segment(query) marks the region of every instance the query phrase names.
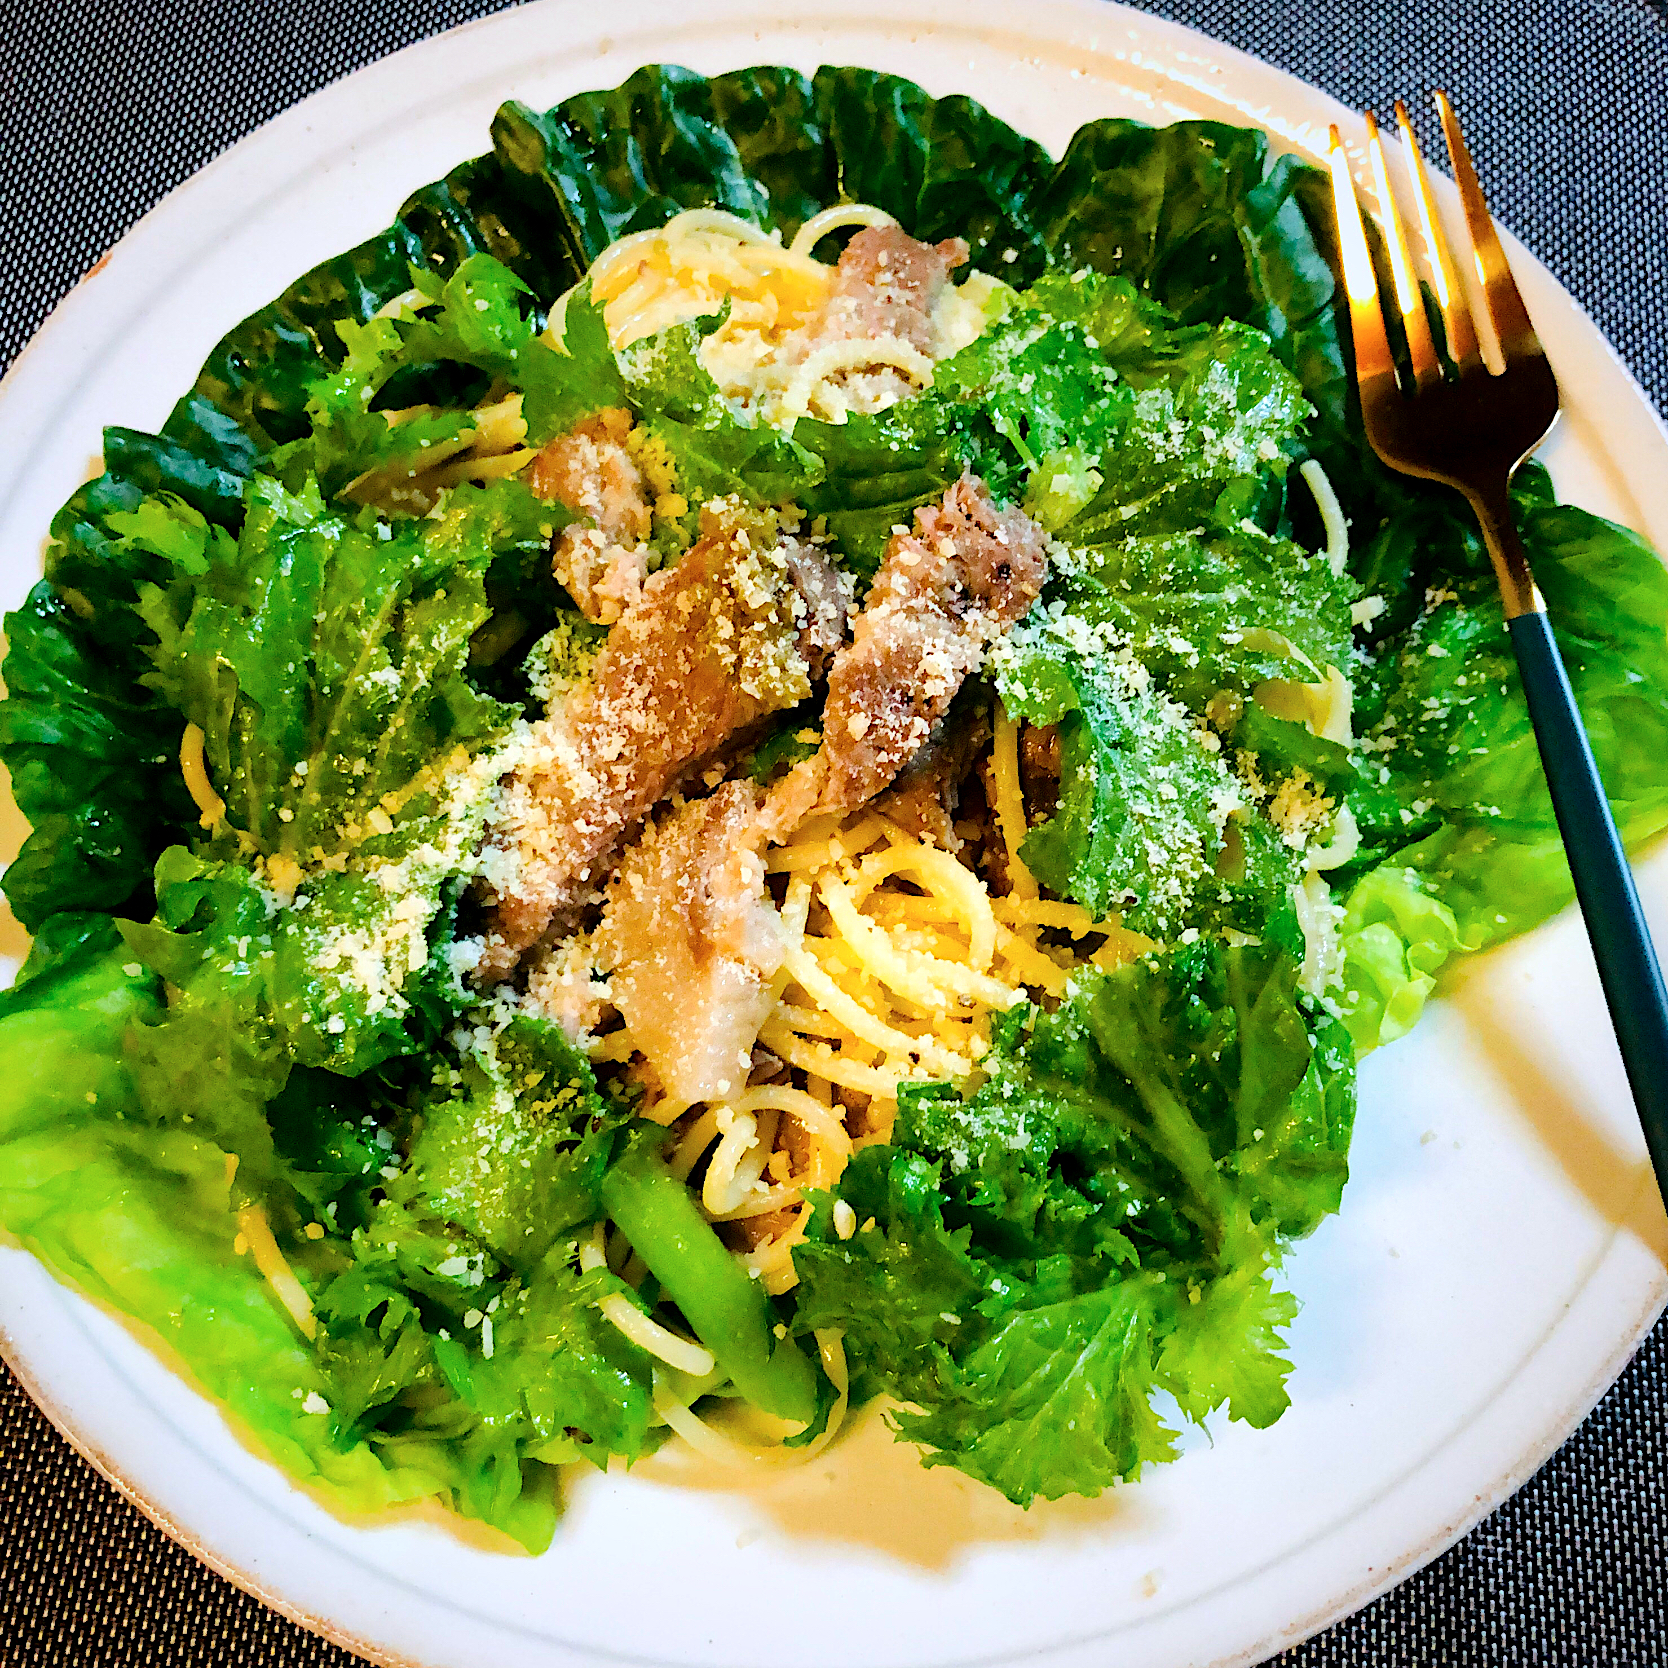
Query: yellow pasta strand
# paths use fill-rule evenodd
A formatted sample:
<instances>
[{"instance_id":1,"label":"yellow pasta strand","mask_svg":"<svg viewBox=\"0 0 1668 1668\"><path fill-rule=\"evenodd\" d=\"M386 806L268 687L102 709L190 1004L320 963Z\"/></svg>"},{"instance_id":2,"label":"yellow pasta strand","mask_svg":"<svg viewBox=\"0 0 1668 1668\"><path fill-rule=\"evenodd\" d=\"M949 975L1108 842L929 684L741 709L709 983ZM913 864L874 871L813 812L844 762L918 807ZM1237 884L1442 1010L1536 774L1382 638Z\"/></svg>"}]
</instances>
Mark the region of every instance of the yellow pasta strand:
<instances>
[{"instance_id":1,"label":"yellow pasta strand","mask_svg":"<svg viewBox=\"0 0 1668 1668\"><path fill-rule=\"evenodd\" d=\"M1020 855L1019 847L1028 830L1018 766L1018 727L999 700L996 706L991 764L996 802L994 807L1005 850L1010 891L1017 898L1037 897L1037 884Z\"/></svg>"},{"instance_id":2,"label":"yellow pasta strand","mask_svg":"<svg viewBox=\"0 0 1668 1668\"><path fill-rule=\"evenodd\" d=\"M940 1065L948 1075L959 1075L958 1068L965 1069L965 1063L948 1056L943 1050L914 1038L879 1019L835 982L804 949L800 948L790 954L786 962L794 979L821 1008L827 1017L845 1028L854 1036L886 1052L907 1056L917 1052L923 1063Z\"/></svg>"},{"instance_id":3,"label":"yellow pasta strand","mask_svg":"<svg viewBox=\"0 0 1668 1668\"><path fill-rule=\"evenodd\" d=\"M739 1440L702 1419L680 1398L662 1376L656 1373L652 1391L655 1410L694 1451L726 1465L747 1470L799 1468L817 1457L836 1437L843 1424L849 1403L849 1375L843 1348L843 1336L839 1331L819 1329L814 1333L823 1367L837 1394L823 1431L812 1441L796 1449L780 1445L763 1446Z\"/></svg>"},{"instance_id":4,"label":"yellow pasta strand","mask_svg":"<svg viewBox=\"0 0 1668 1668\"><path fill-rule=\"evenodd\" d=\"M705 1378L715 1370L716 1362L710 1350L659 1325L618 1292L612 1292L598 1302L599 1310L623 1335L651 1355L696 1378ZM587 1271L606 1267L605 1230L600 1222L580 1250L580 1267Z\"/></svg>"},{"instance_id":5,"label":"yellow pasta strand","mask_svg":"<svg viewBox=\"0 0 1668 1668\"><path fill-rule=\"evenodd\" d=\"M833 1084L873 1095L895 1096L897 1084L896 1077L845 1057L827 1045L804 1041L784 1024L768 1020L760 1035L760 1040L774 1053L791 1065L820 1076Z\"/></svg>"},{"instance_id":6,"label":"yellow pasta strand","mask_svg":"<svg viewBox=\"0 0 1668 1668\"><path fill-rule=\"evenodd\" d=\"M816 246L824 237L835 231L850 228L896 224L894 218L885 211L872 205L852 203L831 206L810 217L799 229L789 247L791 254L809 257Z\"/></svg>"},{"instance_id":7,"label":"yellow pasta strand","mask_svg":"<svg viewBox=\"0 0 1668 1668\"><path fill-rule=\"evenodd\" d=\"M1023 993L966 964L899 950L884 931L860 913L845 882L831 873L819 878L819 897L845 938L880 980L929 1009L942 1009L958 998L982 1001L1001 1009L1012 1005Z\"/></svg>"},{"instance_id":8,"label":"yellow pasta strand","mask_svg":"<svg viewBox=\"0 0 1668 1668\"><path fill-rule=\"evenodd\" d=\"M204 751L205 734L201 727L193 723L187 723L182 734L179 757L183 780L189 794L201 813L200 824L205 830L211 830L225 818L226 803L215 791L208 777Z\"/></svg>"},{"instance_id":9,"label":"yellow pasta strand","mask_svg":"<svg viewBox=\"0 0 1668 1668\"><path fill-rule=\"evenodd\" d=\"M263 1210L258 1205L250 1204L240 1209L237 1216L240 1241L246 1245L257 1267L286 1311L291 1315L302 1334L310 1341L316 1337L317 1324L310 1299L279 1248Z\"/></svg>"},{"instance_id":10,"label":"yellow pasta strand","mask_svg":"<svg viewBox=\"0 0 1668 1668\"><path fill-rule=\"evenodd\" d=\"M1010 927L998 925L998 946L1003 958L1023 983L1038 986L1056 997L1063 995L1070 978L1069 971L1052 960L1043 950L1021 938Z\"/></svg>"},{"instance_id":11,"label":"yellow pasta strand","mask_svg":"<svg viewBox=\"0 0 1668 1668\"><path fill-rule=\"evenodd\" d=\"M892 843L885 852L871 853L858 864L855 894L860 900L879 880L896 873L912 874L942 901L952 906L969 933L968 960L978 971L988 970L994 953L995 918L989 893L978 877L945 850L912 839L890 826L886 831Z\"/></svg>"}]
</instances>

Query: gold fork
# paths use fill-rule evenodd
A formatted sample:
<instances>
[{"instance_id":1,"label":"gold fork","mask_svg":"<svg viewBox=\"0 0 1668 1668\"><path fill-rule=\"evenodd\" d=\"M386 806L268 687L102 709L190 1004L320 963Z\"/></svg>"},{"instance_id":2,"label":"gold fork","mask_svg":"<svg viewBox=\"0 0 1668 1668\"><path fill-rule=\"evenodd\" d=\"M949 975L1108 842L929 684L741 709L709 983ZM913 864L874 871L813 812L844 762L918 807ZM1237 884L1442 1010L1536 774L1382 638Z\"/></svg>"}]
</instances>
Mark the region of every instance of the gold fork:
<instances>
[{"instance_id":1,"label":"gold fork","mask_svg":"<svg viewBox=\"0 0 1668 1668\"><path fill-rule=\"evenodd\" d=\"M1495 571L1546 778L1620 1049L1661 1191L1668 1204L1668 996L1626 859L1540 593L1511 514L1508 486L1514 472L1547 436L1560 410L1557 383L1513 279L1450 101L1441 91L1435 97L1464 211L1476 276L1504 365L1497 373L1485 365L1475 325L1404 103L1394 107L1410 161L1418 214L1454 371L1450 376L1438 353L1375 119L1367 114L1371 166L1385 218L1386 247L1410 369L1403 384L1392 351L1348 160L1336 125L1330 131L1331 178L1365 431L1376 453L1393 470L1453 486L1466 497L1475 513Z\"/></svg>"}]
</instances>

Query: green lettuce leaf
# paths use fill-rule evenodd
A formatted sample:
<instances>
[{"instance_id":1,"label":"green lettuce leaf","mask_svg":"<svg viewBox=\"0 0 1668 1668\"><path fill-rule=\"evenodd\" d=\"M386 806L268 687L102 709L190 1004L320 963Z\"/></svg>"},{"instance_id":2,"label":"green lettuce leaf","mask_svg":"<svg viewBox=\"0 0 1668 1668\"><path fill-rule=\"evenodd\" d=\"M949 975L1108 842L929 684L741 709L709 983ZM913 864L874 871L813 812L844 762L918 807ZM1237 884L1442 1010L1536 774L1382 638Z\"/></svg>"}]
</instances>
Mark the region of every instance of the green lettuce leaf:
<instances>
[{"instance_id":1,"label":"green lettuce leaf","mask_svg":"<svg viewBox=\"0 0 1668 1668\"><path fill-rule=\"evenodd\" d=\"M158 921L127 930L138 958L164 971L177 994L153 1053L158 1074L174 1059L217 1058L221 1068L178 1087L187 1101L197 1090L231 1106L253 1143L262 1103L281 1088L287 1061L357 1073L409 1049L415 983L455 985L434 962L455 875L477 841L494 777L469 765L509 724L511 711L477 693L465 672L472 637L489 615L483 580L498 545L541 509L516 482L455 491L441 514L416 523L362 525L326 508L315 486L292 492L270 477L256 476L240 538L207 538L201 516L179 500L158 501L130 534L176 565L170 581L142 588L138 605L158 635L147 680L204 732L204 763L226 807L200 855L175 847L157 865ZM175 1028L191 1028L200 1040L186 1047Z\"/></svg>"},{"instance_id":2,"label":"green lettuce leaf","mask_svg":"<svg viewBox=\"0 0 1668 1668\"><path fill-rule=\"evenodd\" d=\"M1412 573L1399 594L1412 619L1379 648L1367 695L1377 716L1366 736L1365 782L1352 799L1366 852L1417 870L1427 888L1453 912L1463 944L1479 948L1534 926L1567 904L1573 892L1494 583L1474 534L1455 535L1441 553L1453 565L1435 574L1412 601L1420 576ZM1520 494L1518 508L1523 532L1623 840L1633 846L1668 826L1668 670L1668 571L1639 536L1586 512Z\"/></svg>"},{"instance_id":3,"label":"green lettuce leaf","mask_svg":"<svg viewBox=\"0 0 1668 1668\"><path fill-rule=\"evenodd\" d=\"M41 937L27 978L0 1000L0 1054L15 1066L0 1097L0 1220L55 1272L151 1327L189 1361L198 1380L291 1473L361 1512L435 1494L539 1551L549 1543L557 1512L547 1461L643 1452L650 1418L649 1361L598 1313L595 1299L620 1286L607 1274L578 1276L559 1253L532 1262L523 1280L467 1235L394 1198L371 1208L367 1224L343 1239L335 1208L319 1212L331 1233L313 1240L281 1191L264 1194L266 1213L321 1322L317 1341L304 1341L248 1255L239 1255L240 1207L262 1193L246 1128L195 1117L183 1106L159 1123L142 1092L143 1050L135 1051L133 1032L162 1018L160 979L134 961L109 919L59 917ZM390 1151L336 1117L328 1140L314 1116L307 1159L356 1175ZM175 1089L191 1089L191 1066L212 1071L211 1057L182 1062ZM175 1037L175 1048L204 1046L201 1033Z\"/></svg>"},{"instance_id":4,"label":"green lettuce leaf","mask_svg":"<svg viewBox=\"0 0 1668 1668\"><path fill-rule=\"evenodd\" d=\"M1061 532L1082 554L1074 564L1067 596L1073 613L1113 627L1175 695L1200 710L1218 689L1250 694L1265 679L1316 680L1328 667L1349 668L1352 640L1350 604L1358 593L1354 582L1278 531L1288 457L1310 410L1297 383L1251 332L1227 325L1196 340L1135 396L1130 415L1097 465L1105 480L1097 496Z\"/></svg>"},{"instance_id":5,"label":"green lettuce leaf","mask_svg":"<svg viewBox=\"0 0 1668 1668\"><path fill-rule=\"evenodd\" d=\"M301 451L327 493L401 509L400 479L422 471L433 448L475 437L475 407L490 397L520 391L528 445L539 446L596 410L623 402L623 385L597 309L584 292L564 299L565 338L558 348L537 333L536 301L527 285L490 254L472 254L447 278L413 266L413 291L362 326L344 318L335 327L347 351L340 362L321 370L309 388L310 435L283 453Z\"/></svg>"},{"instance_id":6,"label":"green lettuce leaf","mask_svg":"<svg viewBox=\"0 0 1668 1668\"><path fill-rule=\"evenodd\" d=\"M462 673L471 637L488 616L483 579L493 553L488 504L511 498L520 514L539 513L518 483L454 493L444 516L411 529L360 525L327 510L315 486L293 493L268 476L251 482L248 517L236 546L224 539L198 567L184 566L170 585L143 588L138 605L158 637L148 682L204 732L207 770L226 804L226 822L262 853L301 862L366 844L380 854L408 849L429 830L419 826L434 810L435 787L424 773L458 750L473 751L504 727L508 715L476 694ZM189 523L196 512L170 505L175 524Z\"/></svg>"},{"instance_id":7,"label":"green lettuce leaf","mask_svg":"<svg viewBox=\"0 0 1668 1668\"><path fill-rule=\"evenodd\" d=\"M350 1265L323 1286L316 1303L322 1327L316 1352L331 1393L330 1414L340 1440L360 1440L387 1465L431 1477L457 1510L506 1530L535 1553L549 1544L559 1512L551 1466L586 1457L601 1467L615 1454L633 1460L650 1444L650 1359L600 1314L597 1302L626 1288L604 1270L576 1273L564 1246L517 1276L470 1237L402 1197L398 1182L366 1226L352 1236Z\"/></svg>"},{"instance_id":8,"label":"green lettuce leaf","mask_svg":"<svg viewBox=\"0 0 1668 1668\"><path fill-rule=\"evenodd\" d=\"M7 699L0 707L0 753L10 773L15 801L34 828L5 877L6 893L21 923L32 929L57 910L89 909L148 914L151 867L160 849L196 820L177 768L182 721L159 696L140 684L149 632L132 606L139 588L166 572L163 562L121 532L122 518L141 510L150 494L173 494L219 531L241 521L241 482L171 442L116 428L105 431L106 473L79 491L54 519L45 577L5 622Z\"/></svg>"},{"instance_id":9,"label":"green lettuce leaf","mask_svg":"<svg viewBox=\"0 0 1668 1668\"><path fill-rule=\"evenodd\" d=\"M1240 804L1240 791L1211 736L1181 707L1149 687L1139 668L1093 637L1085 644L1042 630L1019 632L998 659L996 686L1009 713L1034 724L1059 726L1060 795L1053 814L1025 835L1020 854L1037 878L1055 892L1081 903L1098 920L1116 908L1131 929L1164 938L1183 928L1202 889L1216 890L1215 867L1227 814Z\"/></svg>"},{"instance_id":10,"label":"green lettuce leaf","mask_svg":"<svg viewBox=\"0 0 1668 1668\"><path fill-rule=\"evenodd\" d=\"M1384 864L1368 872L1349 892L1338 934L1344 961L1340 1008L1359 1055L1405 1035L1417 1021L1444 965L1455 954L1474 947L1462 942L1453 912L1425 889L1415 870Z\"/></svg>"},{"instance_id":11,"label":"green lettuce leaf","mask_svg":"<svg viewBox=\"0 0 1668 1668\"><path fill-rule=\"evenodd\" d=\"M436 1492L440 1480L418 1467L384 1463L363 1444L337 1441L324 1395L332 1386L249 1257L236 1254L237 1225L224 1150L188 1127L157 1131L143 1117L122 1045L129 1026L158 1012L156 977L135 963L108 922L81 935L0 1002L0 1052L10 1068L0 1098L0 1221L54 1273L142 1323L190 1364L194 1377L293 1477L325 1488L356 1510L373 1510Z\"/></svg>"},{"instance_id":12,"label":"green lettuce leaf","mask_svg":"<svg viewBox=\"0 0 1668 1668\"><path fill-rule=\"evenodd\" d=\"M1229 949L1203 942L1117 972L1084 976L1055 1014L1015 1010L999 1026L983 1085L965 1097L943 1086L905 1089L892 1147L859 1152L836 1189L862 1226L841 1240L825 1207L795 1261L801 1277L796 1327L840 1326L863 1369L907 1406L896 1416L900 1433L928 1447L927 1463L952 1463L1025 1503L1035 1494L1092 1493L1173 1452L1173 1434L1152 1409L1153 1394L1166 1389L1193 1420L1226 1403L1231 1416L1266 1425L1286 1406L1282 1329L1295 1305L1270 1283L1284 1239L1308 1232L1340 1202L1353 1114L1353 1056L1344 1027L1297 994L1297 958L1279 949Z\"/></svg>"},{"instance_id":13,"label":"green lettuce leaf","mask_svg":"<svg viewBox=\"0 0 1668 1668\"><path fill-rule=\"evenodd\" d=\"M561 344L553 346L541 336L518 346L510 381L524 393L523 411L530 445L541 445L599 409L625 403L624 381L608 339L601 308L592 302L587 284L561 300Z\"/></svg>"},{"instance_id":14,"label":"green lettuce leaf","mask_svg":"<svg viewBox=\"0 0 1668 1668\"><path fill-rule=\"evenodd\" d=\"M1297 384L1253 333L1236 327L1180 331L1152 304L1137 305L1128 284L1088 275L1038 284L1054 307L1075 309L1086 324L1044 331L1051 371L1030 363L997 401L998 420L1021 445L1050 446L1074 434L1094 449L1097 490L1086 506L1062 521L1060 537L1072 545L1038 612L996 655L996 683L1010 712L1035 724L1059 724L1062 763L1058 806L1027 838L1023 855L1041 881L1098 914L1118 906L1128 926L1162 937L1208 922L1198 904L1229 905L1234 926L1255 931L1283 903L1296 858L1264 823L1240 829L1252 862L1222 863L1228 813L1261 818L1255 799L1236 779L1223 736L1257 766L1268 793L1299 769L1342 792L1354 779L1346 750L1246 701L1288 684L1321 686L1328 670L1352 665L1351 582L1301 546L1256 522L1279 519L1287 451L1308 411ZM1060 395L1102 341L1138 384L1120 379L1097 357L1099 402ZM1004 321L951 364L982 354L989 365L1005 366ZM1009 314L1035 333L1038 315L1021 304ZM1025 429L1027 401L1040 397L1042 416Z\"/></svg>"},{"instance_id":15,"label":"green lettuce leaf","mask_svg":"<svg viewBox=\"0 0 1668 1668\"><path fill-rule=\"evenodd\" d=\"M600 1097L589 1063L552 1024L519 1014L498 1032L477 1031L443 1095L435 1092L424 1101L422 1126L409 1155L408 1168L429 1209L464 1228L506 1262L522 1268L539 1264L557 1241L601 1216L598 1188L623 1118L620 1109Z\"/></svg>"},{"instance_id":16,"label":"green lettuce leaf","mask_svg":"<svg viewBox=\"0 0 1668 1668\"><path fill-rule=\"evenodd\" d=\"M792 436L766 423L743 421L727 402L697 356L700 344L722 321L723 314L679 324L623 350L620 357L629 396L663 462L669 466L676 489L694 507L713 498L737 494L762 507L802 500L822 475L820 459Z\"/></svg>"},{"instance_id":17,"label":"green lettuce leaf","mask_svg":"<svg viewBox=\"0 0 1668 1668\"><path fill-rule=\"evenodd\" d=\"M855 414L839 425L801 417L794 426L794 440L818 459L821 479L807 483L801 502L808 514L826 525L847 565L863 578L877 570L895 529L911 526L916 508L939 499L961 473L965 463L953 435L949 409L943 401L927 396L910 399L872 415Z\"/></svg>"},{"instance_id":18,"label":"green lettuce leaf","mask_svg":"<svg viewBox=\"0 0 1668 1668\"><path fill-rule=\"evenodd\" d=\"M1083 485L1088 486L1088 472L1127 421L1135 393L1121 381L1097 335L1097 321L1083 322L1078 285L1045 278L1033 289L1009 300L1003 313L974 342L935 368L930 399L949 404L948 418L964 460L1000 495L1019 498L1028 484L1043 477L1042 462L1047 459L1050 486L1070 453L1083 459ZM1120 304L1132 319L1138 311L1137 299L1127 286L1106 285L1091 276L1086 280L1093 288L1114 290L1107 311ZM1120 327L1108 320L1109 334ZM1066 305L1056 307L1064 290Z\"/></svg>"}]
</instances>

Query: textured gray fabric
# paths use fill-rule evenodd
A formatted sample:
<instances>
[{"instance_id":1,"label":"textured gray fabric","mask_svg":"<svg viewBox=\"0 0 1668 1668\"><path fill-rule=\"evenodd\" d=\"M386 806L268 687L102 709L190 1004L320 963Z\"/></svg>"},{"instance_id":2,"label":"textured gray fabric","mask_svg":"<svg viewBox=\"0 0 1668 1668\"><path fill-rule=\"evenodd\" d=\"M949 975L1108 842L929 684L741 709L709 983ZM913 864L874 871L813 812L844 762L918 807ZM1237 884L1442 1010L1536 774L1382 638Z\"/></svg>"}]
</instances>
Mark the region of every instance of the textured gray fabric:
<instances>
[{"instance_id":1,"label":"textured gray fabric","mask_svg":"<svg viewBox=\"0 0 1668 1668\"><path fill-rule=\"evenodd\" d=\"M1154 9L1281 65L1358 105L1445 84L1460 104L1496 208L1594 315L1659 406L1668 411L1668 151L1658 134L1668 102L1668 0L1219 0L1144 0ZM126 0L120 8L73 0L59 6L0 0L0 366L9 363L60 296L148 206L242 134L333 78L431 33L499 8L489 0L375 0L354 8L318 0ZM1526 1488L1461 1545L1357 1616L1275 1660L1288 1668L1668 1668L1668 1327L1661 1327L1590 1421ZM349 1668L354 1659L266 1611L168 1542L83 1465L0 1369L0 1668Z\"/></svg>"}]
</instances>

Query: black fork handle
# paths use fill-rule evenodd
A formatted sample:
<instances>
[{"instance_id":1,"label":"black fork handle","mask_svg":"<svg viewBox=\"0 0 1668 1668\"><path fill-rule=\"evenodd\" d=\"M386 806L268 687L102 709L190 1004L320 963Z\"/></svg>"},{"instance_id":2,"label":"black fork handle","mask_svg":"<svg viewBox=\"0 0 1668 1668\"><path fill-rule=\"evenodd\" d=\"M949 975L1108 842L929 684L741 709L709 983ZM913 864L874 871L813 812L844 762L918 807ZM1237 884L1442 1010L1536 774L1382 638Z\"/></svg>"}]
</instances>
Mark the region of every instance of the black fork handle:
<instances>
[{"instance_id":1,"label":"black fork handle","mask_svg":"<svg viewBox=\"0 0 1668 1668\"><path fill-rule=\"evenodd\" d=\"M1615 1033L1664 1203L1668 1205L1668 995L1632 875L1544 606L1515 615L1508 623L1551 797Z\"/></svg>"}]
</instances>

